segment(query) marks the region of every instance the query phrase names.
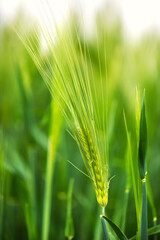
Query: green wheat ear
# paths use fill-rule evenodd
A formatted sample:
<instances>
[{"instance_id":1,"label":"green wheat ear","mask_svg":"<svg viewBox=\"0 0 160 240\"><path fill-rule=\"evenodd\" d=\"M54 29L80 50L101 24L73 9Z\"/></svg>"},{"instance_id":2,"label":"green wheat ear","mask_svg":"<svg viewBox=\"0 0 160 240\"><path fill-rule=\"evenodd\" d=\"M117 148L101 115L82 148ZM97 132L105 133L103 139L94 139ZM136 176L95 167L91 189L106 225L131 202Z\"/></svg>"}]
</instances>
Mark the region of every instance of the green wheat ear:
<instances>
[{"instance_id":1,"label":"green wheat ear","mask_svg":"<svg viewBox=\"0 0 160 240\"><path fill-rule=\"evenodd\" d=\"M98 151L98 150L94 144L91 136L88 129L85 129L83 132L82 129L79 129L77 135L78 133L78 138L80 149L83 154L84 158L85 158L88 165L89 172L92 179L95 190L98 203L103 207L101 208L105 208L108 202L108 186L104 178L103 171L101 164L100 157Z\"/></svg>"},{"instance_id":2,"label":"green wheat ear","mask_svg":"<svg viewBox=\"0 0 160 240\"><path fill-rule=\"evenodd\" d=\"M107 94L106 89L108 89L106 76L106 72L102 74L99 52L99 46L97 46L97 59L99 60L98 73L94 66L94 60L91 58L85 39L83 44L74 21L65 24L64 28L60 29L53 23L56 30L56 35L51 25L39 26L39 31L44 38L48 47L49 55L42 55L41 52L36 50L33 41L33 43L28 39L23 41L41 74L52 95L58 103L63 115L69 126L71 134L76 141L81 152L85 165L92 180L98 202L104 209L108 201L108 143L108 125ZM38 32L36 37L39 38ZM105 71L107 68L105 65Z\"/></svg>"}]
</instances>

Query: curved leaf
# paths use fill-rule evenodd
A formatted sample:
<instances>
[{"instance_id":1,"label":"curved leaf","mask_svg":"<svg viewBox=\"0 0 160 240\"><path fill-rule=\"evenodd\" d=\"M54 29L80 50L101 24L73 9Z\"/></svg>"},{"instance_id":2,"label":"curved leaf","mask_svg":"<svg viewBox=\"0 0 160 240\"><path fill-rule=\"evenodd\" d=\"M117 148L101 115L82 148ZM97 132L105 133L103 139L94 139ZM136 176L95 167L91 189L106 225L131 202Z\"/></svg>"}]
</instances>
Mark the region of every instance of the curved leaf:
<instances>
[{"instance_id":1,"label":"curved leaf","mask_svg":"<svg viewBox=\"0 0 160 240\"><path fill-rule=\"evenodd\" d=\"M105 219L109 224L114 231L118 237L118 239L123 240L128 240L128 239L125 235L120 229L113 221L112 223L112 220L107 217L103 215L100 216L100 217Z\"/></svg>"},{"instance_id":2,"label":"curved leaf","mask_svg":"<svg viewBox=\"0 0 160 240\"><path fill-rule=\"evenodd\" d=\"M158 234L160 234L160 225L157 225L148 229L148 235L151 236ZM136 236L138 235L136 235L134 236L128 240L136 240Z\"/></svg>"},{"instance_id":3,"label":"curved leaf","mask_svg":"<svg viewBox=\"0 0 160 240\"><path fill-rule=\"evenodd\" d=\"M145 176L145 161L147 149L147 125L146 121L145 104L145 91L144 94L143 98L141 111L140 124L139 141L138 160L139 158L139 166L140 176L142 180Z\"/></svg>"}]
</instances>

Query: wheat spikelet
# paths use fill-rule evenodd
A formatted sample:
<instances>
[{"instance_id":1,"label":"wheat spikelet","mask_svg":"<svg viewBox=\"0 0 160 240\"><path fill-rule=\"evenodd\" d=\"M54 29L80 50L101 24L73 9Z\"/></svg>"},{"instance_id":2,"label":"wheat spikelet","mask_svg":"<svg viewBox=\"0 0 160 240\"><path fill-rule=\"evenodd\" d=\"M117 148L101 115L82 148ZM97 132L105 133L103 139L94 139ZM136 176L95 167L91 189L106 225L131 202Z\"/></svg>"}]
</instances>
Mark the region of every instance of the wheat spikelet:
<instances>
[{"instance_id":1,"label":"wheat spikelet","mask_svg":"<svg viewBox=\"0 0 160 240\"><path fill-rule=\"evenodd\" d=\"M88 166L88 170L93 181L93 183L95 190L98 203L104 208L106 207L108 200L108 187L104 178L103 174L103 170L101 165L100 156L98 150L93 142L91 135L88 129L84 129L84 131L81 130L83 129L79 129L78 132L78 138L80 149L85 159Z\"/></svg>"}]
</instances>

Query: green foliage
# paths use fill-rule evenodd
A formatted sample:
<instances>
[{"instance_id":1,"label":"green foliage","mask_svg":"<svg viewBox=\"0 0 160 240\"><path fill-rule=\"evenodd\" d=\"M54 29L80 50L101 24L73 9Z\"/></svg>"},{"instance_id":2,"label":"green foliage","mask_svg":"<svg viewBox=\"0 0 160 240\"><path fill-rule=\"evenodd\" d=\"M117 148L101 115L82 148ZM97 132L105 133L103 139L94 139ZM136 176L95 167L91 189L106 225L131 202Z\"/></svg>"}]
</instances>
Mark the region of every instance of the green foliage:
<instances>
[{"instance_id":1,"label":"green foliage","mask_svg":"<svg viewBox=\"0 0 160 240\"><path fill-rule=\"evenodd\" d=\"M92 156L99 149L102 165L104 181L109 189L108 191L107 218L112 219L118 228L129 238L134 239L140 237L140 224L142 192L138 161L140 157L141 177L145 175L147 164L147 174L146 179L148 200L148 235L150 240L156 234L160 237L159 218L160 214L159 197L159 184L160 153L159 149L160 135L159 123L160 115L159 103L160 99L160 39L158 34L149 32L146 36L134 44L124 37L123 27L120 20L104 9L103 14L97 14L96 21L96 33L89 37L83 31L76 16L72 19L68 26L64 25L58 33L51 38L50 52L45 53L35 28L28 30L25 21L20 18L28 42L34 43L34 49L27 49L12 30L12 26L1 26L0 31L0 133L0 185L0 238L5 240L12 239L37 240L42 238L42 231L47 233L43 239L64 239L68 193L69 179L75 178L72 205L72 214L74 221L74 239L102 239L102 227L98 216L100 212L90 180L80 172L85 172L86 156L83 156L84 164L78 148L73 138L79 137L78 132L82 129L85 135L87 128L92 139L92 146L96 146L93 151L89 149ZM146 100L147 104L143 103L142 110L140 114L139 96L135 102L135 91L137 85L141 97L144 87L146 91ZM54 96L52 101L48 90L41 77L51 80L45 82ZM146 120L145 112L147 112L147 159L146 156ZM108 226L108 234L114 239L114 233ZM67 121L57 116L62 111ZM82 155L85 154L84 145L80 147ZM52 91L50 83L55 83L55 87ZM125 126L123 118L123 108L125 112ZM70 135L65 130L69 128ZM58 107L51 107L56 103ZM115 176L110 182L107 180ZM33 56L33 50L37 53ZM63 72L63 79L60 77ZM110 18L114 17L114 22ZM98 166L94 164L94 169ZM69 225L73 222L69 220Z\"/></svg>"}]
</instances>

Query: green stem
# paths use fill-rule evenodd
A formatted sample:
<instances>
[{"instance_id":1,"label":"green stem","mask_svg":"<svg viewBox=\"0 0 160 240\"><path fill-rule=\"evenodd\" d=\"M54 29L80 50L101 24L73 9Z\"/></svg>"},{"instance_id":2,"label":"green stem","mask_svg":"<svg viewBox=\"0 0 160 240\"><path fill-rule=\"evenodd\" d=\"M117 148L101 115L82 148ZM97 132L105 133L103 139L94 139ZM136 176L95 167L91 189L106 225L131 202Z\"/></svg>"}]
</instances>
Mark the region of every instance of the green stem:
<instances>
[{"instance_id":1,"label":"green stem","mask_svg":"<svg viewBox=\"0 0 160 240\"><path fill-rule=\"evenodd\" d=\"M3 226L3 222L4 206L4 192L5 176L4 171L3 160L3 156L1 148L0 149L0 196L1 194L0 201L0 239L2 239Z\"/></svg>"},{"instance_id":2,"label":"green stem","mask_svg":"<svg viewBox=\"0 0 160 240\"><path fill-rule=\"evenodd\" d=\"M51 208L52 190L52 183L54 168L54 164L51 157L48 157L46 170L46 174L45 191L44 195L43 210L43 215L42 232L42 240L46 240L48 239L49 231L50 218L51 212Z\"/></svg>"},{"instance_id":3,"label":"green stem","mask_svg":"<svg viewBox=\"0 0 160 240\"><path fill-rule=\"evenodd\" d=\"M105 218L104 220L103 215L105 215L105 208L102 208L102 215L100 215L102 226L103 232L104 240L109 240L109 236L108 233Z\"/></svg>"},{"instance_id":4,"label":"green stem","mask_svg":"<svg viewBox=\"0 0 160 240\"><path fill-rule=\"evenodd\" d=\"M37 203L36 186L36 176L35 178L36 169L34 152L32 150L28 150L28 156L30 164L31 172L31 174L28 183L28 189L30 200L29 212L30 218L30 227L29 231L30 231L32 235L31 234L31 239L33 240L38 239L37 224L38 215L37 214Z\"/></svg>"},{"instance_id":5,"label":"green stem","mask_svg":"<svg viewBox=\"0 0 160 240\"><path fill-rule=\"evenodd\" d=\"M52 183L54 170L55 162L55 156L59 141L62 123L62 115L61 117L59 106L53 101L52 100L51 107L51 118L49 136L48 149L47 156L46 175L45 188L43 204L43 211L42 230L42 240L48 240L49 235L50 219L51 211L52 191L53 187Z\"/></svg>"},{"instance_id":6,"label":"green stem","mask_svg":"<svg viewBox=\"0 0 160 240\"><path fill-rule=\"evenodd\" d=\"M149 178L147 173L146 178L147 193L148 201L149 201L152 213L153 221L153 226L156 226L157 224L157 216L156 209L153 197L152 190L151 188ZM155 240L157 240L157 236L155 234L154 239Z\"/></svg>"},{"instance_id":7,"label":"green stem","mask_svg":"<svg viewBox=\"0 0 160 240\"><path fill-rule=\"evenodd\" d=\"M100 215L102 226L104 238L104 240L109 240L109 235L108 235L106 223L104 218L102 216L104 215Z\"/></svg>"},{"instance_id":8,"label":"green stem","mask_svg":"<svg viewBox=\"0 0 160 240\"><path fill-rule=\"evenodd\" d=\"M157 223L157 217L154 217L153 219L154 227L156 227ZM154 240L157 240L158 239L156 234L154 237Z\"/></svg>"},{"instance_id":9,"label":"green stem","mask_svg":"<svg viewBox=\"0 0 160 240\"><path fill-rule=\"evenodd\" d=\"M147 194L146 185L146 181L145 177L143 181L142 179L142 202L141 217L141 222L140 237L141 240L148 240L148 224L147 209Z\"/></svg>"}]
</instances>

